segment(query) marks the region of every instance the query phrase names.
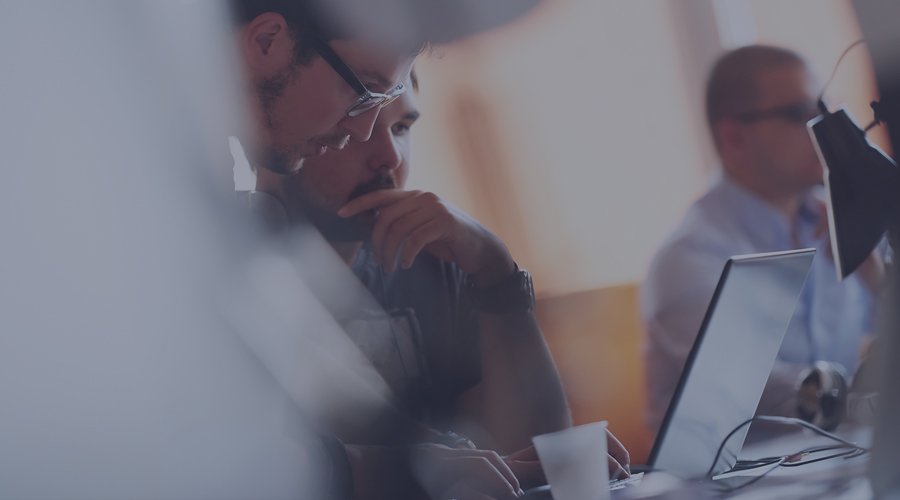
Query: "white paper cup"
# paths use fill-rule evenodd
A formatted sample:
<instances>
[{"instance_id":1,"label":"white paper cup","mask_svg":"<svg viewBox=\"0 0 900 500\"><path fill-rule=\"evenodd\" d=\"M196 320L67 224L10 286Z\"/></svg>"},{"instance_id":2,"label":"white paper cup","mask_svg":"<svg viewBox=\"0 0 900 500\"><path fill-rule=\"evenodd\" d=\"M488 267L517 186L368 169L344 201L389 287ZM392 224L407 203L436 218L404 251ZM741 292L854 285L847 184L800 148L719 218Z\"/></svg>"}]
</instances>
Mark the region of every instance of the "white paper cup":
<instances>
[{"instance_id":1,"label":"white paper cup","mask_svg":"<svg viewBox=\"0 0 900 500\"><path fill-rule=\"evenodd\" d=\"M552 433L536 436L532 438L541 464L551 489L554 500L604 500L610 498L607 452L607 421L602 421L578 426Z\"/></svg>"}]
</instances>

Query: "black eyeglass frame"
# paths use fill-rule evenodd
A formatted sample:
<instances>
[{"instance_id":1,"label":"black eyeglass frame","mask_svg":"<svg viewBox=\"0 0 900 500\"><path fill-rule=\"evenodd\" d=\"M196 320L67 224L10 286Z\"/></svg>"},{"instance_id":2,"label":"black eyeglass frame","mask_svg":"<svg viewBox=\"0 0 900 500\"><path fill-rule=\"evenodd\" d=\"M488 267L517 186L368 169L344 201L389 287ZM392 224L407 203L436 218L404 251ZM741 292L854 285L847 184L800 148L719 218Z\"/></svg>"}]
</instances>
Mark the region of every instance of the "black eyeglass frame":
<instances>
[{"instance_id":1,"label":"black eyeglass frame","mask_svg":"<svg viewBox=\"0 0 900 500\"><path fill-rule=\"evenodd\" d=\"M792 123L805 124L810 120L819 115L820 111L815 102L798 102L766 109L746 112L733 115L733 117L739 121L746 123L752 123L766 120L777 119L782 119Z\"/></svg>"},{"instance_id":2,"label":"black eyeglass frame","mask_svg":"<svg viewBox=\"0 0 900 500\"><path fill-rule=\"evenodd\" d=\"M373 92L367 88L353 71L337 54L328 43L317 37L311 37L307 39L314 49L332 68L358 95L357 101L346 112L347 117L356 117L373 109L385 106L397 99L406 91L406 86L402 82L386 93Z\"/></svg>"}]
</instances>

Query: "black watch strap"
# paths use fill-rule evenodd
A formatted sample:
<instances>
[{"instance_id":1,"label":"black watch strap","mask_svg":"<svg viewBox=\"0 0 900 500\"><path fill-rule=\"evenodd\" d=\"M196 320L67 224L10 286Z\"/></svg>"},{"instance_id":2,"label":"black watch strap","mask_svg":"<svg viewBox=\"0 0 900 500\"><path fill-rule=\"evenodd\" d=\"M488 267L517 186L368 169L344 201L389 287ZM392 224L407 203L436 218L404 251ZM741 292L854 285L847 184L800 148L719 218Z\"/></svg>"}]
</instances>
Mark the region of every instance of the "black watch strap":
<instances>
[{"instance_id":1,"label":"black watch strap","mask_svg":"<svg viewBox=\"0 0 900 500\"><path fill-rule=\"evenodd\" d=\"M457 449L477 449L475 443L465 436L453 431L446 431L432 440L436 443L444 445L450 448Z\"/></svg>"},{"instance_id":2,"label":"black watch strap","mask_svg":"<svg viewBox=\"0 0 900 500\"><path fill-rule=\"evenodd\" d=\"M524 269L520 269L516 264L515 270L511 275L498 283L488 287L477 287L471 278L467 276L465 284L466 293L473 308L481 312L499 314L528 311L534 309L535 301L532 279L530 273Z\"/></svg>"}]
</instances>

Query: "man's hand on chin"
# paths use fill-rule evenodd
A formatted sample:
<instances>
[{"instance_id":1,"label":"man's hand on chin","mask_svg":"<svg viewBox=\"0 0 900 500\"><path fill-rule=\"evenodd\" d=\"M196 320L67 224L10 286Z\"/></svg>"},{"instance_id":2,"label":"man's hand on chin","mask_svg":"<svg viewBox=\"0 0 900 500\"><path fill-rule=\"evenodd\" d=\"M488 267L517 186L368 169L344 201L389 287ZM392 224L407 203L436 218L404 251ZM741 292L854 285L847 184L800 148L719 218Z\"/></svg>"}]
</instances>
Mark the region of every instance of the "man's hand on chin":
<instances>
[{"instance_id":1,"label":"man's hand on chin","mask_svg":"<svg viewBox=\"0 0 900 500\"><path fill-rule=\"evenodd\" d=\"M418 254L424 250L443 260L455 263L465 272L471 276L476 285L486 287L497 283L513 273L515 265L509 251L500 239L471 217L434 194L429 192L393 189L377 191L355 198L338 211L338 216L349 217L371 210L377 211L371 242L375 257L389 273L398 267L409 268Z\"/></svg>"}]
</instances>

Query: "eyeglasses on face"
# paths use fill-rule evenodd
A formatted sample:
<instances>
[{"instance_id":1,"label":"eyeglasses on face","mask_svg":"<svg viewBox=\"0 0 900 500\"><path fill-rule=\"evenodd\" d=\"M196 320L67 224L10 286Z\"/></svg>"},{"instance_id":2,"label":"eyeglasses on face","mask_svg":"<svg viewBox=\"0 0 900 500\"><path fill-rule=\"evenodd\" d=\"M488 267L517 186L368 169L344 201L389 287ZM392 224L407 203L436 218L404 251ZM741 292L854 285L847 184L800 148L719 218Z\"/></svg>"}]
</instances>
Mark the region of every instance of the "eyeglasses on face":
<instances>
[{"instance_id":1,"label":"eyeglasses on face","mask_svg":"<svg viewBox=\"0 0 900 500\"><path fill-rule=\"evenodd\" d=\"M781 119L793 123L800 124L804 124L819 114L818 108L814 102L799 102L760 110L750 111L734 115L734 118L745 123L750 123L774 119Z\"/></svg>"},{"instance_id":2,"label":"eyeglasses on face","mask_svg":"<svg viewBox=\"0 0 900 500\"><path fill-rule=\"evenodd\" d=\"M309 40L313 48L358 95L357 101L346 112L347 117L356 117L376 108L383 107L400 97L406 90L405 84L401 83L386 93L381 93L370 91L350 68L324 40L313 36Z\"/></svg>"}]
</instances>

